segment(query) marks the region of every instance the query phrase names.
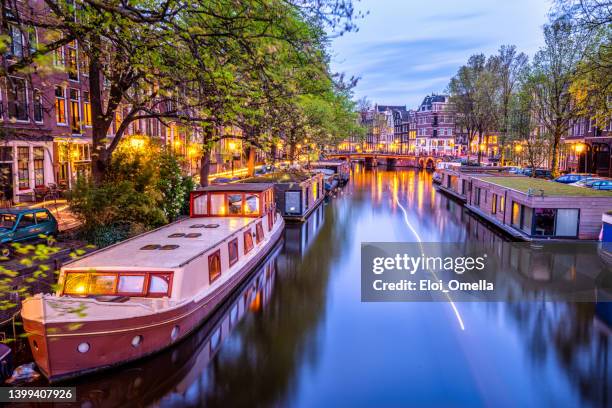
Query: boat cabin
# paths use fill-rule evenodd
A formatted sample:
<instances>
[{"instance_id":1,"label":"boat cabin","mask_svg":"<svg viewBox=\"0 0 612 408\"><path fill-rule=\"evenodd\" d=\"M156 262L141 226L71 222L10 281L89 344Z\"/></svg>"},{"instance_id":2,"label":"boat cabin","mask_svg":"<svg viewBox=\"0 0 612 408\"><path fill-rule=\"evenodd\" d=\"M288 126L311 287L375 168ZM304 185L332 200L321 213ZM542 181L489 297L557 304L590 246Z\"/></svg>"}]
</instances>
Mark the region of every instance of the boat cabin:
<instances>
[{"instance_id":1,"label":"boat cabin","mask_svg":"<svg viewBox=\"0 0 612 408\"><path fill-rule=\"evenodd\" d=\"M201 188L191 193L190 202L190 217L196 217L235 216L256 217L274 210L274 188L271 184L263 183L241 183L235 184L215 185Z\"/></svg>"},{"instance_id":2,"label":"boat cabin","mask_svg":"<svg viewBox=\"0 0 612 408\"><path fill-rule=\"evenodd\" d=\"M349 181L350 175L350 163L346 161L340 160L327 160L323 161L312 162L308 165L312 169L326 169L333 170L336 174L340 183L345 183Z\"/></svg>"},{"instance_id":3,"label":"boat cabin","mask_svg":"<svg viewBox=\"0 0 612 408\"><path fill-rule=\"evenodd\" d=\"M91 253L66 265L61 271L59 295L94 297L100 301L116 302L120 298L168 298L179 299L189 297L223 279L229 271L247 264L253 256L271 237L277 229L278 219L275 209L273 184L240 184L218 185L203 188L191 193L191 217L176 222Z\"/></svg>"}]
</instances>

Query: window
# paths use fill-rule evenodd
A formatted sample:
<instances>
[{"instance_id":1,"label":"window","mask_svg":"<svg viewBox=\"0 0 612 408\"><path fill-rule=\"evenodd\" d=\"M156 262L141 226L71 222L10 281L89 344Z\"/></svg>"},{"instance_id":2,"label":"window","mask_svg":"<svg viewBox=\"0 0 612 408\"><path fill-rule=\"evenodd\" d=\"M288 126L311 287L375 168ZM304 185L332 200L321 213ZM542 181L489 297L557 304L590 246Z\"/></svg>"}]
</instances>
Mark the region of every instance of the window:
<instances>
[{"instance_id":1,"label":"window","mask_svg":"<svg viewBox=\"0 0 612 408\"><path fill-rule=\"evenodd\" d=\"M33 106L34 120L39 123L43 122L43 108L42 99L40 91L41 90L35 89L33 93Z\"/></svg>"},{"instance_id":2,"label":"window","mask_svg":"<svg viewBox=\"0 0 612 408\"><path fill-rule=\"evenodd\" d=\"M142 294L144 290L145 276L144 274L142 275L120 275L119 280L117 291L118 293L131 294Z\"/></svg>"},{"instance_id":3,"label":"window","mask_svg":"<svg viewBox=\"0 0 612 408\"><path fill-rule=\"evenodd\" d=\"M89 58L87 54L83 52L79 53L79 57L81 68L81 73L86 76L89 75L89 71L90 65Z\"/></svg>"},{"instance_id":4,"label":"window","mask_svg":"<svg viewBox=\"0 0 612 408\"><path fill-rule=\"evenodd\" d=\"M64 66L65 64L65 57L64 48L61 46L54 50L54 65L59 66Z\"/></svg>"},{"instance_id":5,"label":"window","mask_svg":"<svg viewBox=\"0 0 612 408\"><path fill-rule=\"evenodd\" d=\"M79 91L75 89L70 89L69 94L70 92L70 111L71 129L73 133L80 133L80 110Z\"/></svg>"},{"instance_id":6,"label":"window","mask_svg":"<svg viewBox=\"0 0 612 408\"><path fill-rule=\"evenodd\" d=\"M556 213L555 209L545 208L536 208L534 211L534 234L538 236L553 236L555 229L555 217Z\"/></svg>"},{"instance_id":7,"label":"window","mask_svg":"<svg viewBox=\"0 0 612 408\"><path fill-rule=\"evenodd\" d=\"M9 119L12 119L22 121L27 121L28 119L27 97L26 84L25 80L21 78L9 78L7 90L8 102L8 113Z\"/></svg>"},{"instance_id":8,"label":"window","mask_svg":"<svg viewBox=\"0 0 612 408\"><path fill-rule=\"evenodd\" d=\"M502 213L505 211L505 196L500 196L500 199L499 212Z\"/></svg>"},{"instance_id":9,"label":"window","mask_svg":"<svg viewBox=\"0 0 612 408\"><path fill-rule=\"evenodd\" d=\"M248 229L248 230L244 232L244 251L245 255L250 252L253 248L254 247L252 234L250 229Z\"/></svg>"},{"instance_id":10,"label":"window","mask_svg":"<svg viewBox=\"0 0 612 408\"><path fill-rule=\"evenodd\" d=\"M555 235L558 236L570 237L574 237L578 236L579 214L579 209L558 209L557 213Z\"/></svg>"},{"instance_id":11,"label":"window","mask_svg":"<svg viewBox=\"0 0 612 408\"><path fill-rule=\"evenodd\" d=\"M170 279L169 275L151 274L150 276L148 292L149 295L169 295L169 283Z\"/></svg>"},{"instance_id":12,"label":"window","mask_svg":"<svg viewBox=\"0 0 612 408\"><path fill-rule=\"evenodd\" d=\"M225 199L225 195L223 194L211 194L210 199L210 206L211 212L210 210L211 215L225 215L226 213L226 209L224 205Z\"/></svg>"},{"instance_id":13,"label":"window","mask_svg":"<svg viewBox=\"0 0 612 408\"><path fill-rule=\"evenodd\" d=\"M228 247L229 265L231 266L235 264L238 261L239 257L238 242L238 238L234 239L228 243Z\"/></svg>"},{"instance_id":14,"label":"window","mask_svg":"<svg viewBox=\"0 0 612 408\"><path fill-rule=\"evenodd\" d=\"M75 295L83 295L87 293L88 287L89 273L67 273L65 278L64 289L64 294Z\"/></svg>"},{"instance_id":15,"label":"window","mask_svg":"<svg viewBox=\"0 0 612 408\"><path fill-rule=\"evenodd\" d=\"M40 211L35 214L36 216L36 221L37 223L41 223L48 222L50 218L49 215L50 214L46 211Z\"/></svg>"},{"instance_id":16,"label":"window","mask_svg":"<svg viewBox=\"0 0 612 408\"><path fill-rule=\"evenodd\" d=\"M56 101L55 99L56 121L57 124L66 124L66 107L65 92L63 87L57 86L55 89L55 93Z\"/></svg>"},{"instance_id":17,"label":"window","mask_svg":"<svg viewBox=\"0 0 612 408\"><path fill-rule=\"evenodd\" d=\"M117 276L113 274L114 275L107 275L91 274L89 282L88 294L99 295L109 295L115 293L115 284Z\"/></svg>"},{"instance_id":18,"label":"window","mask_svg":"<svg viewBox=\"0 0 612 408\"><path fill-rule=\"evenodd\" d=\"M24 38L23 34L20 29L16 26L10 24L9 29L10 40L8 56L13 56L19 58L23 57L24 53Z\"/></svg>"},{"instance_id":19,"label":"window","mask_svg":"<svg viewBox=\"0 0 612 408\"><path fill-rule=\"evenodd\" d=\"M474 203L476 205L480 205L481 188L477 187L475 188Z\"/></svg>"},{"instance_id":20,"label":"window","mask_svg":"<svg viewBox=\"0 0 612 408\"><path fill-rule=\"evenodd\" d=\"M208 259L209 277L209 284L211 284L217 279L221 276L221 267L220 252L218 249L216 252L210 255Z\"/></svg>"},{"instance_id":21,"label":"window","mask_svg":"<svg viewBox=\"0 0 612 408\"><path fill-rule=\"evenodd\" d=\"M256 226L256 241L258 244L262 241L264 237L264 233L263 228L261 222L258 222Z\"/></svg>"},{"instance_id":22,"label":"window","mask_svg":"<svg viewBox=\"0 0 612 408\"><path fill-rule=\"evenodd\" d=\"M247 195L245 200L246 204L244 210L244 214L247 215L258 215L260 211L259 195Z\"/></svg>"},{"instance_id":23,"label":"window","mask_svg":"<svg viewBox=\"0 0 612 408\"><path fill-rule=\"evenodd\" d=\"M494 193L493 192L491 203L492 207L491 208L491 213L496 215L497 211L498 195Z\"/></svg>"},{"instance_id":24,"label":"window","mask_svg":"<svg viewBox=\"0 0 612 408\"><path fill-rule=\"evenodd\" d=\"M192 204L193 211L192 209L194 217L195 216L206 215L208 214L208 195L206 194L202 194L193 197L193 206Z\"/></svg>"},{"instance_id":25,"label":"window","mask_svg":"<svg viewBox=\"0 0 612 408\"><path fill-rule=\"evenodd\" d=\"M44 186L44 147L33 147L34 159L34 167L35 187Z\"/></svg>"},{"instance_id":26,"label":"window","mask_svg":"<svg viewBox=\"0 0 612 408\"><path fill-rule=\"evenodd\" d=\"M67 65L68 79L74 81L78 81L78 73L79 73L78 69L77 52L76 45L73 40L67 47L67 60L66 58Z\"/></svg>"},{"instance_id":27,"label":"window","mask_svg":"<svg viewBox=\"0 0 612 408\"><path fill-rule=\"evenodd\" d=\"M30 187L29 178L29 151L30 151L29 147L23 147L21 146L17 148L18 150L18 183L19 189L27 189Z\"/></svg>"},{"instance_id":28,"label":"window","mask_svg":"<svg viewBox=\"0 0 612 408\"><path fill-rule=\"evenodd\" d=\"M522 206L521 207L522 216L521 227L522 231L529 235L533 234L532 233L532 225L533 209L528 207Z\"/></svg>"},{"instance_id":29,"label":"window","mask_svg":"<svg viewBox=\"0 0 612 408\"><path fill-rule=\"evenodd\" d=\"M241 215L242 213L242 206L243 208L242 202L243 198L242 194L229 194L225 197L227 197L227 206L229 210L229 214L232 215Z\"/></svg>"},{"instance_id":30,"label":"window","mask_svg":"<svg viewBox=\"0 0 612 408\"><path fill-rule=\"evenodd\" d=\"M513 202L512 205L512 209L511 222L514 227L519 228L520 226L520 207L521 207L519 203Z\"/></svg>"},{"instance_id":31,"label":"window","mask_svg":"<svg viewBox=\"0 0 612 408\"><path fill-rule=\"evenodd\" d=\"M92 124L91 110L90 93L87 91L83 91L83 121L85 126L91 126Z\"/></svg>"},{"instance_id":32,"label":"window","mask_svg":"<svg viewBox=\"0 0 612 408\"><path fill-rule=\"evenodd\" d=\"M19 228L26 228L32 226L36 224L35 217L34 213L28 213L22 215L18 225Z\"/></svg>"}]
</instances>

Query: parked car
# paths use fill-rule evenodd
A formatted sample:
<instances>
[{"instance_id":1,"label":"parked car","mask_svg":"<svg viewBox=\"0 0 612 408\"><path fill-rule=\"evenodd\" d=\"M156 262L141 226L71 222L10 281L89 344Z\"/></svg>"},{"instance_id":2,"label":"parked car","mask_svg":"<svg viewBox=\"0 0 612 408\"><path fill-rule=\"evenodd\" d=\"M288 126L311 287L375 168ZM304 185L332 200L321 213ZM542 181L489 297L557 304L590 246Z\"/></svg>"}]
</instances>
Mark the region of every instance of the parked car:
<instances>
[{"instance_id":1,"label":"parked car","mask_svg":"<svg viewBox=\"0 0 612 408\"><path fill-rule=\"evenodd\" d=\"M585 173L570 173L556 178L554 181L560 183L569 184L577 182L581 180L594 177L594 175L593 174Z\"/></svg>"},{"instance_id":2,"label":"parked car","mask_svg":"<svg viewBox=\"0 0 612 408\"><path fill-rule=\"evenodd\" d=\"M552 179L552 174L550 170L544 169L535 169L535 177L538 178ZM532 168L524 168L522 174L529 177L533 176L532 175Z\"/></svg>"},{"instance_id":3,"label":"parked car","mask_svg":"<svg viewBox=\"0 0 612 408\"><path fill-rule=\"evenodd\" d=\"M587 183L592 182L590 181L602 180L602 178L598 177L588 177L586 178L585 178L576 182L570 184L570 185L580 187L586 187Z\"/></svg>"},{"instance_id":4,"label":"parked car","mask_svg":"<svg viewBox=\"0 0 612 408\"><path fill-rule=\"evenodd\" d=\"M612 180L602 179L600 180L593 180L586 183L586 187L591 188L595 190L612 190Z\"/></svg>"},{"instance_id":5,"label":"parked car","mask_svg":"<svg viewBox=\"0 0 612 408\"><path fill-rule=\"evenodd\" d=\"M50 236L55 236L58 232L58 225L57 221L50 211L44 208L37 208L35 209L6 209L0 211L0 255L4 257L9 257L12 253L12 243L26 241L34 239L39 239L41 235Z\"/></svg>"},{"instance_id":6,"label":"parked car","mask_svg":"<svg viewBox=\"0 0 612 408\"><path fill-rule=\"evenodd\" d=\"M512 167L507 167L509 173L512 174L522 174L522 168L514 166L510 166Z\"/></svg>"}]
</instances>

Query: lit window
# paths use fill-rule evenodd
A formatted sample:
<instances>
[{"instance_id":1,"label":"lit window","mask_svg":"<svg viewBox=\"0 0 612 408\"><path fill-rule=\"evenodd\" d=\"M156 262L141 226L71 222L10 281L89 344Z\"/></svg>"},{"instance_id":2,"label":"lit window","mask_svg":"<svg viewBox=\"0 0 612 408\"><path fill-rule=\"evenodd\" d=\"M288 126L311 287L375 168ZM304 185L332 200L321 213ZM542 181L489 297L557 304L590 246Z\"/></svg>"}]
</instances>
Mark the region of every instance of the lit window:
<instances>
[{"instance_id":1,"label":"lit window","mask_svg":"<svg viewBox=\"0 0 612 408\"><path fill-rule=\"evenodd\" d=\"M260 211L259 207L260 207L259 199L259 195L247 195L246 198L245 211L245 215L258 215Z\"/></svg>"},{"instance_id":2,"label":"lit window","mask_svg":"<svg viewBox=\"0 0 612 408\"><path fill-rule=\"evenodd\" d=\"M263 228L261 222L258 222L256 226L256 242L259 243L263 240L264 236Z\"/></svg>"},{"instance_id":3,"label":"lit window","mask_svg":"<svg viewBox=\"0 0 612 408\"><path fill-rule=\"evenodd\" d=\"M64 291L65 294L79 295L83 295L87 293L88 282L89 278L89 273L68 273L65 278Z\"/></svg>"},{"instance_id":4,"label":"lit window","mask_svg":"<svg viewBox=\"0 0 612 408\"><path fill-rule=\"evenodd\" d=\"M66 114L65 97L64 88L58 85L55 90L55 94L56 98L55 102L56 118L56 122L59 124L66 124Z\"/></svg>"}]
</instances>

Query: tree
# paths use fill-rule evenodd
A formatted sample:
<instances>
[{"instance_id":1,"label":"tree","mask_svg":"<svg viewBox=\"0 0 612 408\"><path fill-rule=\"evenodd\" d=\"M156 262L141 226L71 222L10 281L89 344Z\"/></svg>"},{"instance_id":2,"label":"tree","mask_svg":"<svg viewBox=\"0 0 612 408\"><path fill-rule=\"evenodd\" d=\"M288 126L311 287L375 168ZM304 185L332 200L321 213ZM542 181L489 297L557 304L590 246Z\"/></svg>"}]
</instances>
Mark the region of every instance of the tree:
<instances>
[{"instance_id":1,"label":"tree","mask_svg":"<svg viewBox=\"0 0 612 408\"><path fill-rule=\"evenodd\" d=\"M550 167L553 174L558 176L561 138L568 132L573 120L580 116L581 110L571 93L570 88L575 78L578 64L584 55L585 43L583 38L575 31L571 21L567 19L557 19L544 27L544 35L545 45L536 53L526 86L533 95L533 112L538 123L550 137L551 143Z\"/></svg>"},{"instance_id":2,"label":"tree","mask_svg":"<svg viewBox=\"0 0 612 408\"><path fill-rule=\"evenodd\" d=\"M508 129L510 118L510 104L514 94L516 93L521 78L525 73L528 62L528 57L523 53L518 53L514 45L505 45L499 48L498 54L490 57L488 63L489 69L495 74L497 100L495 102L498 113L498 132L499 130L498 144L500 147L500 163L504 166L506 147L509 138Z\"/></svg>"}]
</instances>

